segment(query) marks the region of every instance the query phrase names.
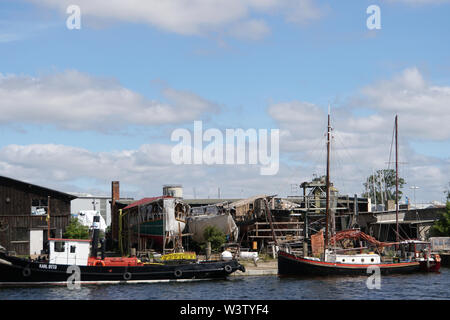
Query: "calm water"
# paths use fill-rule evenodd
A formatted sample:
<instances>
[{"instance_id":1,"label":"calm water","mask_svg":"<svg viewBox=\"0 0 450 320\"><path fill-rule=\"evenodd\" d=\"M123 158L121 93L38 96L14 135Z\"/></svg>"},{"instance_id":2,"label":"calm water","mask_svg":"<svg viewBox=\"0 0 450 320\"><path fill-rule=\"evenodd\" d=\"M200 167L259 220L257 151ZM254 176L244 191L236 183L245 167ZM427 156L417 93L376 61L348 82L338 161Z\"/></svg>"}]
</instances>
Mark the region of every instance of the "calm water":
<instances>
[{"instance_id":1,"label":"calm water","mask_svg":"<svg viewBox=\"0 0 450 320\"><path fill-rule=\"evenodd\" d=\"M248 300L252 299L265 300L332 299L410 299L414 300L433 299L450 299L450 268L442 268L440 273L421 273L410 275L399 275L381 276L381 289L375 289L369 290L366 285L367 277L352 277L301 279L289 278L280 278L276 276L232 277L226 280L175 283L133 284L99 285L84 285L78 290L70 290L64 286L60 287L18 287L0 288L0 300L68 299L73 300L109 300L113 299L128 300L182 300L186 299L207 300Z\"/></svg>"}]
</instances>

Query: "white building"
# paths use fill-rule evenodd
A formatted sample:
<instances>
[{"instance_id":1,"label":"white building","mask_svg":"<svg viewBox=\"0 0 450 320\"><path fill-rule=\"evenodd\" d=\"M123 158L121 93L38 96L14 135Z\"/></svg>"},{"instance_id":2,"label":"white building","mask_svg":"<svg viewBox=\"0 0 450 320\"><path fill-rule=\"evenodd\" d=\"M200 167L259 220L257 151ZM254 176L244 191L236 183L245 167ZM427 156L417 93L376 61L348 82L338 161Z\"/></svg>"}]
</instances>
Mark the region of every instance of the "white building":
<instances>
[{"instance_id":1,"label":"white building","mask_svg":"<svg viewBox=\"0 0 450 320\"><path fill-rule=\"evenodd\" d=\"M76 216L81 223L81 224L90 228L90 229L94 228L94 216L95 216L99 215L99 211L97 210L82 210L78 212L77 216ZM105 231L107 227L106 223L103 217L100 215L100 221L96 226L96 228L104 232L106 232Z\"/></svg>"},{"instance_id":2,"label":"white building","mask_svg":"<svg viewBox=\"0 0 450 320\"><path fill-rule=\"evenodd\" d=\"M71 201L71 213L73 216L78 215L79 212L83 211L92 210L99 211L101 216L104 220L107 226L111 226L111 196L101 196L83 193L69 193L71 194L78 197L78 198ZM131 198L123 198L122 200L134 200Z\"/></svg>"}]
</instances>

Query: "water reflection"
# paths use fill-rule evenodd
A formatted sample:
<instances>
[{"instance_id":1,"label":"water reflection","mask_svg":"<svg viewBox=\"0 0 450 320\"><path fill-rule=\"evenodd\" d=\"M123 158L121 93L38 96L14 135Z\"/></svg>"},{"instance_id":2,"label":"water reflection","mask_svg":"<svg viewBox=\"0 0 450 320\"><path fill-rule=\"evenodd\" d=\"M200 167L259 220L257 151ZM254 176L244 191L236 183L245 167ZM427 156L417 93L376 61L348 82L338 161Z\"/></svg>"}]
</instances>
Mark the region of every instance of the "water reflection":
<instances>
[{"instance_id":1,"label":"water reflection","mask_svg":"<svg viewBox=\"0 0 450 320\"><path fill-rule=\"evenodd\" d=\"M102 300L106 299L133 300L179 300L183 299L208 300L247 300L251 299L266 300L275 300L326 299L330 300L361 299L450 299L450 269L442 268L441 273L420 273L409 275L397 275L381 276L381 289L368 289L366 283L368 276L348 277L282 278L275 276L230 277L228 280L221 280L175 283L129 284L103 285L82 285L79 290L70 290L66 286L52 287L0 287L0 300L38 299L79 300Z\"/></svg>"}]
</instances>

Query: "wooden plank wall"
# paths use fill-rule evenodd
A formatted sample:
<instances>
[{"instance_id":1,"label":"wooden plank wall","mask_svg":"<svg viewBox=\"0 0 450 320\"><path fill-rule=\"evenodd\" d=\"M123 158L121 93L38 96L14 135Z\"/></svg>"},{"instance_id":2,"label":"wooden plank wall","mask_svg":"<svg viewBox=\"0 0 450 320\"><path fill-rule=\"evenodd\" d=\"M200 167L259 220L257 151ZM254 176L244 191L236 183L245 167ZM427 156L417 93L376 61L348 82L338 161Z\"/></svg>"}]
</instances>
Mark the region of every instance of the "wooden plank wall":
<instances>
[{"instance_id":1,"label":"wooden plank wall","mask_svg":"<svg viewBox=\"0 0 450 320\"><path fill-rule=\"evenodd\" d=\"M47 222L45 216L31 216L32 199L38 199L47 200L49 195L47 190L34 187L30 187L26 184L4 181L2 180L0 187L0 244L9 251L14 251L19 255L24 255L29 254L29 229L47 229ZM59 230L64 231L70 220L70 199L61 194L53 194L50 200L50 224L55 236L58 236Z\"/></svg>"}]
</instances>

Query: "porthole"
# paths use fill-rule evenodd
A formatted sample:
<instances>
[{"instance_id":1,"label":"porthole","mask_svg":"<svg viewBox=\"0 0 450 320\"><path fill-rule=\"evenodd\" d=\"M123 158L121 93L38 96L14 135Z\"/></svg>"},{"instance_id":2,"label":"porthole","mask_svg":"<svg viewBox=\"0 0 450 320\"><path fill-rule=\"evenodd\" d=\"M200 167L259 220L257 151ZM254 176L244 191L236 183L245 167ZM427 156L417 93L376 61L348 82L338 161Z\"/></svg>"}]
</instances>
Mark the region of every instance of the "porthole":
<instances>
[{"instance_id":1,"label":"porthole","mask_svg":"<svg viewBox=\"0 0 450 320\"><path fill-rule=\"evenodd\" d=\"M361 259L361 262L364 262L364 259Z\"/></svg>"},{"instance_id":2,"label":"porthole","mask_svg":"<svg viewBox=\"0 0 450 320\"><path fill-rule=\"evenodd\" d=\"M373 259L372 257L371 262L374 262L374 258Z\"/></svg>"},{"instance_id":3,"label":"porthole","mask_svg":"<svg viewBox=\"0 0 450 320\"><path fill-rule=\"evenodd\" d=\"M345 259L342 259L342 262L345 262Z\"/></svg>"},{"instance_id":4,"label":"porthole","mask_svg":"<svg viewBox=\"0 0 450 320\"><path fill-rule=\"evenodd\" d=\"M355 259L352 259L352 262L355 262Z\"/></svg>"}]
</instances>

